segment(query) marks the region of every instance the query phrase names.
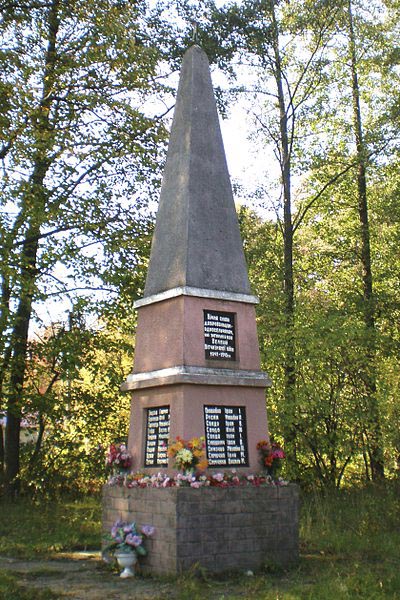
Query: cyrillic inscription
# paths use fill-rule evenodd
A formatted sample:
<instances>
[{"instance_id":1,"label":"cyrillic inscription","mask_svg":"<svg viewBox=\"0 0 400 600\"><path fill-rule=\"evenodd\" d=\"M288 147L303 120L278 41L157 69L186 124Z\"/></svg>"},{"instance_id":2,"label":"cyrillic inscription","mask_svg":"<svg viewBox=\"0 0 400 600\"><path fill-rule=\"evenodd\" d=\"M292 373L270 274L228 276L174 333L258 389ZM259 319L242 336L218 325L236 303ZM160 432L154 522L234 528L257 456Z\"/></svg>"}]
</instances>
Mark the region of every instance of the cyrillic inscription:
<instances>
[{"instance_id":1,"label":"cyrillic inscription","mask_svg":"<svg viewBox=\"0 0 400 600\"><path fill-rule=\"evenodd\" d=\"M160 407L147 408L147 421L145 447L145 456L144 465L148 467L167 466L168 462L167 448L169 439L170 421L170 411L169 406L164 406Z\"/></svg>"},{"instance_id":2,"label":"cyrillic inscription","mask_svg":"<svg viewBox=\"0 0 400 600\"><path fill-rule=\"evenodd\" d=\"M204 409L205 431L207 456L209 467L231 467L248 466L248 451L247 440L246 411L245 407L231 406L223 406L205 405Z\"/></svg>"},{"instance_id":3,"label":"cyrillic inscription","mask_svg":"<svg viewBox=\"0 0 400 600\"><path fill-rule=\"evenodd\" d=\"M235 332L235 314L227 312L204 310L204 326L205 356L206 359L226 360L236 360Z\"/></svg>"}]
</instances>

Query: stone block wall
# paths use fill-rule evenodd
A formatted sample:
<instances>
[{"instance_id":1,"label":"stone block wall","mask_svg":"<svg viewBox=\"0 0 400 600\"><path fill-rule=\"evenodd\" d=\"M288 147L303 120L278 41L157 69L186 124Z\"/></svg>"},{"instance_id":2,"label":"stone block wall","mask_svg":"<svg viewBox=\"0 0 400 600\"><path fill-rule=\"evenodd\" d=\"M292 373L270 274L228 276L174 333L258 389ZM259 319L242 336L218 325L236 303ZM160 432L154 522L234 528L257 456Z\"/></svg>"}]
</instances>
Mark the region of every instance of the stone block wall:
<instances>
[{"instance_id":1,"label":"stone block wall","mask_svg":"<svg viewBox=\"0 0 400 600\"><path fill-rule=\"evenodd\" d=\"M156 575L179 574L197 564L215 573L231 570L257 569L268 563L287 566L298 561L298 487L292 484L287 486L220 488L157 488L133 489L105 486L103 490L103 530L108 533L115 520L135 521L140 525L149 524L157 528L154 537L146 540L149 555L140 561L143 571Z\"/></svg>"}]
</instances>

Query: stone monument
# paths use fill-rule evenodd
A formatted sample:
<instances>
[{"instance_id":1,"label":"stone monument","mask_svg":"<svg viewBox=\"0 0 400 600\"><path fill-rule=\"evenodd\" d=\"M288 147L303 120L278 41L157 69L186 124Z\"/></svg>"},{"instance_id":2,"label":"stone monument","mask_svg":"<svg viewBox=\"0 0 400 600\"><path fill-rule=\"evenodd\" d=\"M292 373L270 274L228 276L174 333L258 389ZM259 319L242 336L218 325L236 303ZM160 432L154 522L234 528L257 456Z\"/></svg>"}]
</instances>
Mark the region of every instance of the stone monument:
<instances>
[{"instance_id":1,"label":"stone monument","mask_svg":"<svg viewBox=\"0 0 400 600\"><path fill-rule=\"evenodd\" d=\"M184 56L144 295L136 304L138 311L134 370L121 389L132 392L132 408L129 447L137 468L157 469L170 467L163 443L179 435L185 439L202 435L206 437L208 462L211 468L231 467L255 470L259 468L256 443L267 436L267 421L265 403L265 388L269 383L268 376L261 372L254 306L258 300L251 293L219 124L207 57L202 49L195 45Z\"/></svg>"},{"instance_id":2,"label":"stone monument","mask_svg":"<svg viewBox=\"0 0 400 600\"><path fill-rule=\"evenodd\" d=\"M210 473L235 468L239 474L260 471L257 442L268 437L265 390L270 383L267 373L261 372L255 313L256 297L251 293L219 124L207 56L199 46L193 45L184 55L144 295L136 304L138 312L134 369L121 388L132 396L128 446L133 458L133 471L173 472L173 464L167 454L167 445L178 436L187 439L204 435ZM265 559L287 564L297 558L297 487L212 489L208 488L129 489L109 488L104 491L104 523L109 525L113 518L123 517L151 523L158 529L145 567L152 573L176 573L197 563L214 571L236 568L257 568Z\"/></svg>"}]
</instances>

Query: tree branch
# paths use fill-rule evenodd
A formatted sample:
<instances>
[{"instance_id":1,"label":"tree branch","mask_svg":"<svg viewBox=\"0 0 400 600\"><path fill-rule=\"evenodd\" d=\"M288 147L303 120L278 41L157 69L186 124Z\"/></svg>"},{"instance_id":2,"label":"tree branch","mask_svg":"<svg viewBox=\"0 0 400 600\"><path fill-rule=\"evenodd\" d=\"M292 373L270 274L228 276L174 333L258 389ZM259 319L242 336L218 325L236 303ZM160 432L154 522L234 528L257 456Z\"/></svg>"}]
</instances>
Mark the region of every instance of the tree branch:
<instances>
[{"instance_id":1,"label":"tree branch","mask_svg":"<svg viewBox=\"0 0 400 600\"><path fill-rule=\"evenodd\" d=\"M306 214L312 207L318 199L322 196L326 189L332 185L354 167L358 165L358 159L357 159L348 165L341 171L332 177L311 200L307 204L295 220L293 230L293 234L301 224ZM382 146L366 155L366 160L368 160L375 155L379 154L389 145L392 140L387 140Z\"/></svg>"},{"instance_id":2,"label":"tree branch","mask_svg":"<svg viewBox=\"0 0 400 600\"><path fill-rule=\"evenodd\" d=\"M334 175L319 191L307 204L303 209L301 213L299 213L298 217L294 220L293 233L295 233L298 228L301 224L306 214L329 187L335 183L339 179L343 176L350 170L357 165L357 160L348 165L340 172Z\"/></svg>"}]
</instances>

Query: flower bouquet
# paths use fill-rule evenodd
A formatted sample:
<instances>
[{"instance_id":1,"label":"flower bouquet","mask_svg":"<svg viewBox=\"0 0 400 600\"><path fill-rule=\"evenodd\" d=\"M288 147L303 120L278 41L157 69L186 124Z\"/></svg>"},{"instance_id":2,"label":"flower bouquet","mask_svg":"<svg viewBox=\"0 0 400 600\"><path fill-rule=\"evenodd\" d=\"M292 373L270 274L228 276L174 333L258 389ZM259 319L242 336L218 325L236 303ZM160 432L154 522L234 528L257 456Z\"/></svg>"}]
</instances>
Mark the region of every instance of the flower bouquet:
<instances>
[{"instance_id":1,"label":"flower bouquet","mask_svg":"<svg viewBox=\"0 0 400 600\"><path fill-rule=\"evenodd\" d=\"M195 470L203 471L207 468L208 464L205 451L205 441L204 437L193 438L187 442L178 436L175 441L168 448L168 456L174 458L176 468L182 471L186 474L194 474Z\"/></svg>"},{"instance_id":2,"label":"flower bouquet","mask_svg":"<svg viewBox=\"0 0 400 600\"><path fill-rule=\"evenodd\" d=\"M121 521L116 521L111 528L111 541L105 549L105 552L112 554L133 552L141 556L145 556L147 552L143 544L145 538L153 535L155 530L153 526L149 525L143 525L142 527L138 527L135 522L130 523Z\"/></svg>"},{"instance_id":3,"label":"flower bouquet","mask_svg":"<svg viewBox=\"0 0 400 600\"><path fill-rule=\"evenodd\" d=\"M112 475L127 474L132 466L132 459L129 453L125 444L122 443L118 444L111 444L109 449L106 455L106 468L110 471Z\"/></svg>"},{"instance_id":4,"label":"flower bouquet","mask_svg":"<svg viewBox=\"0 0 400 600\"><path fill-rule=\"evenodd\" d=\"M282 460L285 458L285 454L282 448L275 442L271 442L264 440L257 443L257 450L259 451L261 463L263 468L272 479L277 479L282 464Z\"/></svg>"},{"instance_id":5,"label":"flower bouquet","mask_svg":"<svg viewBox=\"0 0 400 600\"><path fill-rule=\"evenodd\" d=\"M143 544L145 539L153 535L155 530L153 526L149 525L145 525L138 527L134 521L130 523L121 521L116 521L111 528L111 535L107 537L108 544L103 551L103 555L107 561L109 556L114 556L123 569L120 577L124 578L133 576L132 566L137 562L137 557L147 555L147 551Z\"/></svg>"}]
</instances>

